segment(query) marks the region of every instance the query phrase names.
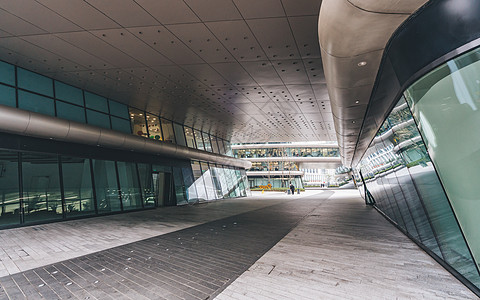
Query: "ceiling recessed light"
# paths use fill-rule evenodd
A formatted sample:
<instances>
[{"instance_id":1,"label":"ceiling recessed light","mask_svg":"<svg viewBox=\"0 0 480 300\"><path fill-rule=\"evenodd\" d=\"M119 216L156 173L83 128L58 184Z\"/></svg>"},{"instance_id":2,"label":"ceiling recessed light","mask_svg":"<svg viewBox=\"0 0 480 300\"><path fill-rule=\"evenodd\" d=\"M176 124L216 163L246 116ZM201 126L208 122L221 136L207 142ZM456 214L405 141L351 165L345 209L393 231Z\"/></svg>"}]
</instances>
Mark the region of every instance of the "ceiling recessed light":
<instances>
[{"instance_id":1,"label":"ceiling recessed light","mask_svg":"<svg viewBox=\"0 0 480 300\"><path fill-rule=\"evenodd\" d=\"M366 61L362 61L357 64L359 67L364 66L368 63Z\"/></svg>"},{"instance_id":2,"label":"ceiling recessed light","mask_svg":"<svg viewBox=\"0 0 480 300\"><path fill-rule=\"evenodd\" d=\"M356 100L355 103L358 104L359 102L359 100Z\"/></svg>"}]
</instances>

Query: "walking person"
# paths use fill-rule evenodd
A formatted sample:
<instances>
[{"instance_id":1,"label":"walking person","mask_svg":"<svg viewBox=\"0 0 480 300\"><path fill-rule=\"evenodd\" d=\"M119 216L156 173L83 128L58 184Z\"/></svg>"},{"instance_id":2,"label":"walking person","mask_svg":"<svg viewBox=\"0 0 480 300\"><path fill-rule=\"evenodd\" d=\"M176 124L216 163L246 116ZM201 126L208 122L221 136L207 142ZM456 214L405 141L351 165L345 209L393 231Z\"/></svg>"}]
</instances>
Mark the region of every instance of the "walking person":
<instances>
[{"instance_id":1,"label":"walking person","mask_svg":"<svg viewBox=\"0 0 480 300\"><path fill-rule=\"evenodd\" d=\"M294 195L295 189L294 185L292 184L294 183L290 183L290 186L291 194Z\"/></svg>"}]
</instances>

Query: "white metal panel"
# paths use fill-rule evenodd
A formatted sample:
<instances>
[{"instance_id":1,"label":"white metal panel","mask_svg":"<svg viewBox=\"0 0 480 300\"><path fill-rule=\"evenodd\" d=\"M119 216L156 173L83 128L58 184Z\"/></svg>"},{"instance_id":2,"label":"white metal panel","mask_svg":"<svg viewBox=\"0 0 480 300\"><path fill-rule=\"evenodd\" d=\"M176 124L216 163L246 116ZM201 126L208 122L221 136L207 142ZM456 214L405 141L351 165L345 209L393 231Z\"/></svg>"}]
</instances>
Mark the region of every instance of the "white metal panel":
<instances>
[{"instance_id":1,"label":"white metal panel","mask_svg":"<svg viewBox=\"0 0 480 300\"><path fill-rule=\"evenodd\" d=\"M115 0L115 2L110 1L96 0L84 0L94 7L112 19L117 23L124 27L138 26L159 25L159 22L133 0Z\"/></svg>"},{"instance_id":2,"label":"white metal panel","mask_svg":"<svg viewBox=\"0 0 480 300\"><path fill-rule=\"evenodd\" d=\"M54 12L46 7L35 1L29 0L24 0L20 1L0 1L0 8L1 8L18 17L24 20L28 20L28 22L48 32L54 33L55 32L68 32L70 31L81 30L81 28L60 15Z\"/></svg>"},{"instance_id":3,"label":"white metal panel","mask_svg":"<svg viewBox=\"0 0 480 300\"><path fill-rule=\"evenodd\" d=\"M242 19L242 17L234 4L231 0L205 0L201 1L195 0L185 0L185 2L195 13L203 22L212 21L228 20L237 19Z\"/></svg>"}]
</instances>

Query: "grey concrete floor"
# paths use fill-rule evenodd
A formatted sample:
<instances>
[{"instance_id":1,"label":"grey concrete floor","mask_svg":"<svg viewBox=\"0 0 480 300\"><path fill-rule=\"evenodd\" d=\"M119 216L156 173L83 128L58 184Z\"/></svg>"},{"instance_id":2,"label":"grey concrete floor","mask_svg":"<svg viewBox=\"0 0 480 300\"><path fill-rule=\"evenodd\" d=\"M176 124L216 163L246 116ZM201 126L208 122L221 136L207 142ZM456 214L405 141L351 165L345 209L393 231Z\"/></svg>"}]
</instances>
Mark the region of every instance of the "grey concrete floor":
<instances>
[{"instance_id":1,"label":"grey concrete floor","mask_svg":"<svg viewBox=\"0 0 480 300\"><path fill-rule=\"evenodd\" d=\"M356 190L339 190L335 191L308 191L300 195L289 196L282 193L256 193L250 198L227 200L192 206L163 208L153 210L0 231L0 258L5 276L0 275L0 299L210 299L216 296L220 299L476 299L475 295L375 211L365 205Z\"/></svg>"}]
</instances>

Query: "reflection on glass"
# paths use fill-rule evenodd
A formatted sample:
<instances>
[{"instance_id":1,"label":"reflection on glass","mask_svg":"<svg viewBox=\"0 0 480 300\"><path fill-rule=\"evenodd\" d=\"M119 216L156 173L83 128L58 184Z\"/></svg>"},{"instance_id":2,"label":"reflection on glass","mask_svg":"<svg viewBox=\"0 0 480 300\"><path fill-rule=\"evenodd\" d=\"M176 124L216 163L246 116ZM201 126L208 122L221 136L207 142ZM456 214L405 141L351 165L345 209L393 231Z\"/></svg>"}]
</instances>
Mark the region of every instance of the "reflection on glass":
<instances>
[{"instance_id":1,"label":"reflection on glass","mask_svg":"<svg viewBox=\"0 0 480 300\"><path fill-rule=\"evenodd\" d=\"M473 282L479 282L478 273L446 197L424 144L407 105L402 98L383 124L358 166L361 170L369 191L375 199L378 207L403 228L414 238L427 247L463 275Z\"/></svg>"},{"instance_id":2,"label":"reflection on glass","mask_svg":"<svg viewBox=\"0 0 480 300\"><path fill-rule=\"evenodd\" d=\"M195 139L197 147L197 149L201 150L205 150L204 144L203 142L203 138L201 132L195 129L194 132Z\"/></svg>"},{"instance_id":3,"label":"reflection on glass","mask_svg":"<svg viewBox=\"0 0 480 300\"><path fill-rule=\"evenodd\" d=\"M205 150L209 152L212 152L212 149L210 141L210 135L208 133L202 132L203 139L204 143Z\"/></svg>"},{"instance_id":4,"label":"reflection on glass","mask_svg":"<svg viewBox=\"0 0 480 300\"><path fill-rule=\"evenodd\" d=\"M148 128L149 138L152 139L159 140L163 140L162 137L162 133L160 125L160 120L157 116L150 114L147 113L146 118L147 118Z\"/></svg>"},{"instance_id":5,"label":"reflection on glass","mask_svg":"<svg viewBox=\"0 0 480 300\"><path fill-rule=\"evenodd\" d=\"M170 121L163 119L161 119L161 123L164 140L165 142L174 143L175 143L175 138L173 128L173 123Z\"/></svg>"},{"instance_id":6,"label":"reflection on glass","mask_svg":"<svg viewBox=\"0 0 480 300\"><path fill-rule=\"evenodd\" d=\"M186 198L188 202L195 202L198 198L195 185L195 181L193 173L191 168L187 167L183 167L182 170L182 176L184 181L184 185L186 190Z\"/></svg>"},{"instance_id":7,"label":"reflection on glass","mask_svg":"<svg viewBox=\"0 0 480 300\"><path fill-rule=\"evenodd\" d=\"M93 194L89 160L84 158L78 158L61 156L65 203L66 216L69 217L84 215L90 215L95 213L94 201Z\"/></svg>"},{"instance_id":8,"label":"reflection on glass","mask_svg":"<svg viewBox=\"0 0 480 300\"><path fill-rule=\"evenodd\" d=\"M136 135L144 137L148 137L148 135L145 117L144 112L133 108L129 109L131 123L132 125L133 133Z\"/></svg>"},{"instance_id":9,"label":"reflection on glass","mask_svg":"<svg viewBox=\"0 0 480 300\"><path fill-rule=\"evenodd\" d=\"M205 200L207 199L207 195L204 181L202 175L202 169L201 171L200 163L196 161L192 161L191 164L194 178L197 195L198 198L201 202L201 200Z\"/></svg>"},{"instance_id":10,"label":"reflection on glass","mask_svg":"<svg viewBox=\"0 0 480 300\"><path fill-rule=\"evenodd\" d=\"M136 168L136 164L132 162L117 162L118 174L119 177L123 210L127 210L136 209L142 208L142 199L140 191L140 184Z\"/></svg>"},{"instance_id":11,"label":"reflection on glass","mask_svg":"<svg viewBox=\"0 0 480 300\"><path fill-rule=\"evenodd\" d=\"M0 190L1 194L0 205L0 225L6 225L19 224L20 220L20 206L19 191L18 168L18 155L16 152L4 151L0 151Z\"/></svg>"},{"instance_id":12,"label":"reflection on glass","mask_svg":"<svg viewBox=\"0 0 480 300\"><path fill-rule=\"evenodd\" d=\"M113 161L97 160L93 160L93 169L97 202L98 210L99 213L105 213L109 212L120 211L121 207L118 189L118 185L116 173L115 162Z\"/></svg>"},{"instance_id":13,"label":"reflection on glass","mask_svg":"<svg viewBox=\"0 0 480 300\"><path fill-rule=\"evenodd\" d=\"M23 187L23 195L25 215L25 222L37 222L46 220L59 219L63 218L63 212L60 187L58 158L56 155L27 153L22 155Z\"/></svg>"},{"instance_id":14,"label":"reflection on glass","mask_svg":"<svg viewBox=\"0 0 480 300\"><path fill-rule=\"evenodd\" d=\"M202 176L205 184L207 195L207 200L212 200L216 199L216 189L215 189L211 171L210 171L208 163L201 162Z\"/></svg>"},{"instance_id":15,"label":"reflection on glass","mask_svg":"<svg viewBox=\"0 0 480 300\"><path fill-rule=\"evenodd\" d=\"M184 134L184 130L182 125L175 123L173 123L175 136L175 139L178 145L185 146L186 146L186 138Z\"/></svg>"},{"instance_id":16,"label":"reflection on glass","mask_svg":"<svg viewBox=\"0 0 480 300\"><path fill-rule=\"evenodd\" d=\"M140 179L140 185L143 196L144 202L144 207L154 207L156 199L156 193L153 182L152 173L152 168L150 164L138 163L138 168Z\"/></svg>"},{"instance_id":17,"label":"reflection on glass","mask_svg":"<svg viewBox=\"0 0 480 300\"><path fill-rule=\"evenodd\" d=\"M184 126L185 131L185 135L187 144L188 147L196 149L195 139L193 131L193 129L189 127Z\"/></svg>"},{"instance_id":18,"label":"reflection on glass","mask_svg":"<svg viewBox=\"0 0 480 300\"><path fill-rule=\"evenodd\" d=\"M209 136L211 137L211 143L213 152L218 154L219 152L218 148L217 137L213 136L214 135Z\"/></svg>"}]
</instances>

